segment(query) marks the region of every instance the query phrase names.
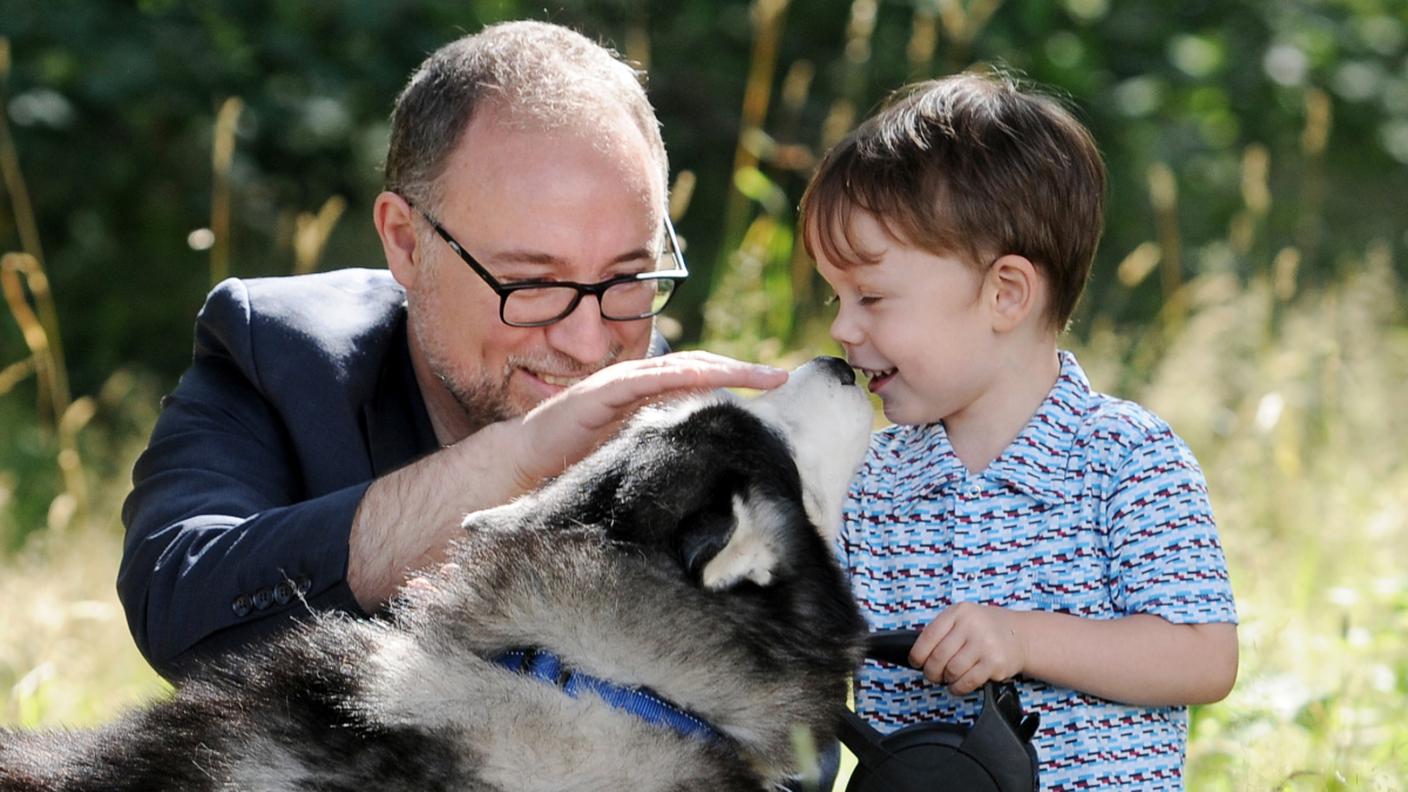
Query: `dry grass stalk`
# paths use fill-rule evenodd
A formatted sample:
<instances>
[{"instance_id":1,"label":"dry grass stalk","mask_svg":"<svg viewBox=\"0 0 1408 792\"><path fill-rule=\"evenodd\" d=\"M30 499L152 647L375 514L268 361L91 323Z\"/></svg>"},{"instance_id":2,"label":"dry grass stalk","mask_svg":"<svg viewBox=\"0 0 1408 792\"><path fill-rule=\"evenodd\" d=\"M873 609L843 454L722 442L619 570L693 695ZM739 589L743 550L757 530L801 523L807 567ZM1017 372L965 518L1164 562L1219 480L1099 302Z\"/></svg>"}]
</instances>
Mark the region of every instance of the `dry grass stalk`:
<instances>
[{"instance_id":1,"label":"dry grass stalk","mask_svg":"<svg viewBox=\"0 0 1408 792\"><path fill-rule=\"evenodd\" d=\"M11 58L8 39L0 36L0 171L11 205L22 248L33 260L27 276L28 286L38 312L38 319L46 334L48 354L53 364L44 387L52 388L52 397L65 408L69 398L69 388L64 354L59 329L58 317L43 264L44 256L36 219L23 174L17 150L9 129L6 95ZM62 413L60 409L50 416L55 418Z\"/></svg>"},{"instance_id":2,"label":"dry grass stalk","mask_svg":"<svg viewBox=\"0 0 1408 792\"><path fill-rule=\"evenodd\" d=\"M237 97L230 97L223 102L216 118L213 135L212 160L213 180L210 228L214 235L214 243L211 249L210 272L212 286L228 277L230 254L230 174L235 146L235 135L239 116L242 110L242 101Z\"/></svg>"},{"instance_id":3,"label":"dry grass stalk","mask_svg":"<svg viewBox=\"0 0 1408 792\"><path fill-rule=\"evenodd\" d=\"M33 358L27 357L0 369L0 396L4 396L20 382L35 373L35 364Z\"/></svg>"},{"instance_id":4,"label":"dry grass stalk","mask_svg":"<svg viewBox=\"0 0 1408 792\"><path fill-rule=\"evenodd\" d=\"M937 8L930 2L917 2L914 9L911 26L911 34L906 51L911 77L920 78L927 76L932 70L934 56L939 34L937 20Z\"/></svg>"},{"instance_id":5,"label":"dry grass stalk","mask_svg":"<svg viewBox=\"0 0 1408 792\"><path fill-rule=\"evenodd\" d=\"M1155 212L1158 240L1161 253L1160 267L1162 292L1165 300L1171 300L1182 286L1181 236L1179 231L1177 210L1178 190L1176 178L1171 168L1165 163L1157 162L1150 166L1147 176L1151 200Z\"/></svg>"},{"instance_id":6,"label":"dry grass stalk","mask_svg":"<svg viewBox=\"0 0 1408 792\"><path fill-rule=\"evenodd\" d=\"M295 257L294 274L312 273L316 268L333 229L346 208L346 200L340 196L334 195L327 199L317 213L300 212L295 219L295 229L293 237L293 246Z\"/></svg>"},{"instance_id":7,"label":"dry grass stalk","mask_svg":"<svg viewBox=\"0 0 1408 792\"><path fill-rule=\"evenodd\" d=\"M69 396L66 377L54 352L53 338L32 308L26 293L26 284L37 301L41 295L48 299L47 280L37 258L27 253L7 253L0 260L0 283L8 308L20 329L25 342L30 351L38 383L39 399L39 414L56 422L69 407Z\"/></svg>"},{"instance_id":8,"label":"dry grass stalk","mask_svg":"<svg viewBox=\"0 0 1408 792\"><path fill-rule=\"evenodd\" d=\"M678 172L673 185L670 190L668 212L672 222L678 221L686 212L692 200L697 180L696 174L691 170L685 169ZM684 245L684 239L680 243Z\"/></svg>"},{"instance_id":9,"label":"dry grass stalk","mask_svg":"<svg viewBox=\"0 0 1408 792\"><path fill-rule=\"evenodd\" d=\"M755 33L742 107L739 135L732 170L733 175L757 165L757 155L746 145L755 130L762 130L771 98L771 88L776 71L780 37L789 0L755 0L752 11L753 26ZM735 189L730 191L725 213L724 238L725 244L732 244L746 220L749 205L747 196Z\"/></svg>"},{"instance_id":10,"label":"dry grass stalk","mask_svg":"<svg viewBox=\"0 0 1408 792\"><path fill-rule=\"evenodd\" d=\"M938 15L951 45L947 60L954 69L960 68L968 58L973 43L1002 4L1002 0L973 0L966 5L960 0L937 0Z\"/></svg>"},{"instance_id":11,"label":"dry grass stalk","mask_svg":"<svg viewBox=\"0 0 1408 792\"><path fill-rule=\"evenodd\" d=\"M62 366L55 356L49 333L31 308L25 292L26 282L31 293L37 293L36 284L48 284L38 260L26 253L9 253L0 258L0 289L30 351L30 360L37 379L41 414L52 413L59 442L57 460L64 482L64 490L50 505L50 528L67 526L73 518L86 516L88 507L87 488L77 443L77 434L91 417L91 398L70 402ZM5 374L22 372L13 365L5 369ZM8 384L1 392L13 386Z\"/></svg>"},{"instance_id":12,"label":"dry grass stalk","mask_svg":"<svg viewBox=\"0 0 1408 792\"><path fill-rule=\"evenodd\" d=\"M1309 89L1305 96L1306 121L1301 138L1301 146L1305 161L1305 171L1298 208L1300 212L1297 227L1297 245L1308 259L1314 257L1323 234L1323 211L1327 186L1324 155L1333 126L1333 110L1330 96L1321 89Z\"/></svg>"}]
</instances>

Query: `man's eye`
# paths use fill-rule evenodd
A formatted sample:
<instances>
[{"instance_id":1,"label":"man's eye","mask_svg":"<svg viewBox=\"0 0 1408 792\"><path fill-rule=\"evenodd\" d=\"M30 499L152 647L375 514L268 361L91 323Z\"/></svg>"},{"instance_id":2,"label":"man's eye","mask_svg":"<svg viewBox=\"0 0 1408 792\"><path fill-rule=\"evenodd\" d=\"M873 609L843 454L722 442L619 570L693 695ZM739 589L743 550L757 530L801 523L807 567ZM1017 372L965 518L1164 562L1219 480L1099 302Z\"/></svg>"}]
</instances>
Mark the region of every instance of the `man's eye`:
<instances>
[{"instance_id":1,"label":"man's eye","mask_svg":"<svg viewBox=\"0 0 1408 792\"><path fill-rule=\"evenodd\" d=\"M499 282L505 285L512 285L528 283L550 283L559 279L556 276L548 272L537 274L518 272L513 273L505 273L501 274L495 273Z\"/></svg>"}]
</instances>

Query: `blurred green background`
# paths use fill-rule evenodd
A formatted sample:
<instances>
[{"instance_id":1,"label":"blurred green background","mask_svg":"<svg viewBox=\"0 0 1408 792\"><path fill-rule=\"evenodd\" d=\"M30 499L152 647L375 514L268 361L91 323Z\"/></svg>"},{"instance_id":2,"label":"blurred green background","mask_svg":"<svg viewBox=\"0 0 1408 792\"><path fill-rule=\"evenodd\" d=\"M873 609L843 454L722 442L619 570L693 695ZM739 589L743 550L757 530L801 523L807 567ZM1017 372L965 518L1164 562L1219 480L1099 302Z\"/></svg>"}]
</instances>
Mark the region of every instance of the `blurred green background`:
<instances>
[{"instance_id":1,"label":"blurred green background","mask_svg":"<svg viewBox=\"0 0 1408 792\"><path fill-rule=\"evenodd\" d=\"M675 173L674 210L694 274L665 323L676 344L783 363L830 349L818 280L793 237L796 201L818 155L900 84L983 62L1004 64L1066 97L1098 138L1112 175L1106 235L1066 345L1078 350L1097 388L1148 403L1187 438L1207 470L1243 619L1241 679L1228 701L1194 711L1188 784L1195 789L1402 789L1408 768L1408 476L1400 450L1408 446L1408 323L1400 293L1408 255L1408 0L1058 0L607 0L571 2L266 2L225 0L106 2L0 0L0 274L7 310L0 312L0 618L0 723L88 725L162 689L132 648L111 588L122 534L116 514L159 401L189 360L193 317L213 279L383 264L370 221L392 100L416 63L443 42L497 20L528 17L570 24L645 66Z\"/></svg>"}]
</instances>

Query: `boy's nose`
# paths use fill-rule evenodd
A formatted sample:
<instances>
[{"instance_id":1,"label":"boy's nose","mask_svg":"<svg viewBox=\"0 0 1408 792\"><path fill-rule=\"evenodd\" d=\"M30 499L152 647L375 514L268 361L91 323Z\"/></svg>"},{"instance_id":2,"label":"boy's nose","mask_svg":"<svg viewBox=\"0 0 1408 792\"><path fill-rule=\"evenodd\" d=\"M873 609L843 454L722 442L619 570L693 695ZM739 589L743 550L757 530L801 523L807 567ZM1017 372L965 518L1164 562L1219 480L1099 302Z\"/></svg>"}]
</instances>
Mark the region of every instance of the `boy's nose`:
<instances>
[{"instance_id":1,"label":"boy's nose","mask_svg":"<svg viewBox=\"0 0 1408 792\"><path fill-rule=\"evenodd\" d=\"M850 320L844 310L839 312L830 325L829 334L837 342L849 348L860 344L863 338L858 326Z\"/></svg>"}]
</instances>

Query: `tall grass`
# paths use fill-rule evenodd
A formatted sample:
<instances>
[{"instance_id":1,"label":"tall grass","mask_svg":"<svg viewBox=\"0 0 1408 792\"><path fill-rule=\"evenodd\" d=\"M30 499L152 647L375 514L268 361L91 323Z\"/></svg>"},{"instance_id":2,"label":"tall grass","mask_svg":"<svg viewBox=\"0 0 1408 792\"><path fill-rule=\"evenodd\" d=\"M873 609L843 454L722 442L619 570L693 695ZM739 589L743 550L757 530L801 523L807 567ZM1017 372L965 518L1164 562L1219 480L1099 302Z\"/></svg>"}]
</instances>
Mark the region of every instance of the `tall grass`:
<instances>
[{"instance_id":1,"label":"tall grass","mask_svg":"<svg viewBox=\"0 0 1408 792\"><path fill-rule=\"evenodd\" d=\"M1083 353L1096 383L1126 383L1125 393L1155 408L1188 440L1205 467L1240 610L1242 660L1238 683L1227 701L1195 711L1190 742L1190 789L1401 789L1408 774L1408 574L1408 473L1400 450L1408 446L1408 418L1399 407L1408 366L1408 338L1385 248L1375 248L1360 263L1360 272L1342 284L1284 302L1270 277L1242 286L1229 276L1209 276L1190 283L1192 309L1186 323L1151 366L1131 366L1141 339L1123 339L1100 331Z\"/></svg>"}]
</instances>

